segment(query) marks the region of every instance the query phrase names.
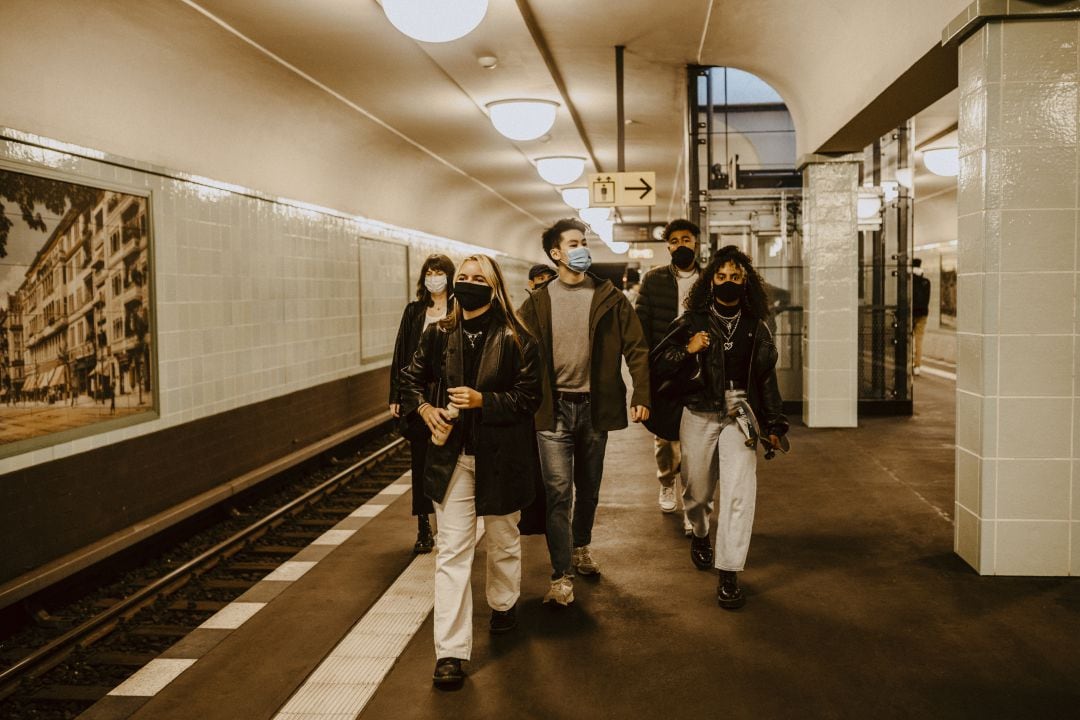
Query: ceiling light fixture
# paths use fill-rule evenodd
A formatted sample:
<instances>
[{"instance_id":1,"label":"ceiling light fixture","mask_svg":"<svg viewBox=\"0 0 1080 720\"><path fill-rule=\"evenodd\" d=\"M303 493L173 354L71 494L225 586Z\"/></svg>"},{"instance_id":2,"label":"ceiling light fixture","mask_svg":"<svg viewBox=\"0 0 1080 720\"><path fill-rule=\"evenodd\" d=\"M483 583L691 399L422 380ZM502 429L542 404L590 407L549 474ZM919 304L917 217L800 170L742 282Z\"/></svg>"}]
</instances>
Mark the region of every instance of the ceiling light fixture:
<instances>
[{"instance_id":1,"label":"ceiling light fixture","mask_svg":"<svg viewBox=\"0 0 1080 720\"><path fill-rule=\"evenodd\" d=\"M525 99L515 99L491 102L486 105L493 125L501 134L510 139L520 141L533 140L546 134L553 127L559 103L547 100Z\"/></svg>"},{"instance_id":2,"label":"ceiling light fixture","mask_svg":"<svg viewBox=\"0 0 1080 720\"><path fill-rule=\"evenodd\" d=\"M455 0L451 3L444 0L382 0L382 7L389 21L400 31L411 38L422 42L439 43L457 40L475 29L483 19L488 7L488 0Z\"/></svg>"},{"instance_id":3,"label":"ceiling light fixture","mask_svg":"<svg viewBox=\"0 0 1080 720\"><path fill-rule=\"evenodd\" d=\"M913 168L900 168L896 170L896 179L899 184L909 190L913 189Z\"/></svg>"},{"instance_id":4,"label":"ceiling light fixture","mask_svg":"<svg viewBox=\"0 0 1080 720\"><path fill-rule=\"evenodd\" d=\"M590 200L588 187L569 187L561 190L561 195L564 202L573 209L578 210L588 207Z\"/></svg>"},{"instance_id":5,"label":"ceiling light fixture","mask_svg":"<svg viewBox=\"0 0 1080 720\"><path fill-rule=\"evenodd\" d=\"M583 174L585 163L585 158L568 156L555 156L551 157L544 157L536 159L536 166L541 178L554 185L566 185L575 181Z\"/></svg>"},{"instance_id":6,"label":"ceiling light fixture","mask_svg":"<svg viewBox=\"0 0 1080 720\"><path fill-rule=\"evenodd\" d=\"M959 168L958 147L943 147L923 151L922 155L923 163L928 170L936 175L948 177L957 176Z\"/></svg>"}]
</instances>

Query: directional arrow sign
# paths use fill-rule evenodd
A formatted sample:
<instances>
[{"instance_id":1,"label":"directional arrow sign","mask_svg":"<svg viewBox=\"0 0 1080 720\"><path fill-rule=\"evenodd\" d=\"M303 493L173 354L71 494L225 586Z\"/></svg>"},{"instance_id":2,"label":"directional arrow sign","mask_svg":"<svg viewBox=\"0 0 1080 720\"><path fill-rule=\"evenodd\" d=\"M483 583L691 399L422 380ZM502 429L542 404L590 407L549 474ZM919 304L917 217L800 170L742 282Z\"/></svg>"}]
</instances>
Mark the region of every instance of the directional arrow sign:
<instances>
[{"instance_id":1,"label":"directional arrow sign","mask_svg":"<svg viewBox=\"0 0 1080 720\"><path fill-rule=\"evenodd\" d=\"M639 172L605 173L589 173L588 178L590 193L590 206L595 207L655 206L656 202L655 181L655 172L649 171Z\"/></svg>"}]
</instances>

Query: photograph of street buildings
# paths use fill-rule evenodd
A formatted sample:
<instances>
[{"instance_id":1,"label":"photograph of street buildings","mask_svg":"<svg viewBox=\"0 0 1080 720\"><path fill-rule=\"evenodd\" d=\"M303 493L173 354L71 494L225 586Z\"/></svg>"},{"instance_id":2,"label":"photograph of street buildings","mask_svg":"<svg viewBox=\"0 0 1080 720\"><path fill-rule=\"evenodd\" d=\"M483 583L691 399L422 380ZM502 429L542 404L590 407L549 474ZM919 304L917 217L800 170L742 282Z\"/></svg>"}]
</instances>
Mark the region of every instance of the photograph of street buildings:
<instances>
[{"instance_id":1,"label":"photograph of street buildings","mask_svg":"<svg viewBox=\"0 0 1080 720\"><path fill-rule=\"evenodd\" d=\"M148 201L144 197L0 169L0 456L11 443L154 410L150 300Z\"/></svg>"}]
</instances>

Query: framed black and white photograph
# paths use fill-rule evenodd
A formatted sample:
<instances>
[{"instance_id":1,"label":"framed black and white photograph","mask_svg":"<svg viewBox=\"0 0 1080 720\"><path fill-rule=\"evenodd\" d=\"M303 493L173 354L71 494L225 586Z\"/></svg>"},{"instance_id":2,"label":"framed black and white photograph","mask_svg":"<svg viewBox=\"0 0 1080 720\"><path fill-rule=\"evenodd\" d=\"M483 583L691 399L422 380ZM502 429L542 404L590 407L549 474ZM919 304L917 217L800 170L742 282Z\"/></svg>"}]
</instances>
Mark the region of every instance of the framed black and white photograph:
<instances>
[{"instance_id":1,"label":"framed black and white photograph","mask_svg":"<svg viewBox=\"0 0 1080 720\"><path fill-rule=\"evenodd\" d=\"M955 260L948 262L943 260L940 271L940 323L941 327L956 328L957 304L957 278Z\"/></svg>"},{"instance_id":2,"label":"framed black and white photograph","mask_svg":"<svg viewBox=\"0 0 1080 720\"><path fill-rule=\"evenodd\" d=\"M134 421L156 417L151 290L149 201L148 197L32 174L0 165L0 457L27 449L27 444L42 445L119 426L121 420Z\"/></svg>"}]
</instances>

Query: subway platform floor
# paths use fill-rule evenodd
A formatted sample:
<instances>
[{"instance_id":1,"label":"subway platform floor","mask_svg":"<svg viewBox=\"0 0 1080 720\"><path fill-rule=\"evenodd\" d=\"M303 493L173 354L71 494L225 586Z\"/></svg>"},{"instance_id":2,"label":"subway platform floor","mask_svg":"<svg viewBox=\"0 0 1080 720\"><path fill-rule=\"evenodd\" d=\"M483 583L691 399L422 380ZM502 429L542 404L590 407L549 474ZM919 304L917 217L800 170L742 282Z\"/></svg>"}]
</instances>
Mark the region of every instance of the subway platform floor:
<instances>
[{"instance_id":1,"label":"subway platform floor","mask_svg":"<svg viewBox=\"0 0 1080 720\"><path fill-rule=\"evenodd\" d=\"M1080 584L1077 578L980 577L952 552L954 384L927 374L916 379L915 416L908 418L865 418L857 429L791 429L792 453L760 465L757 512L747 569L740 576L748 598L745 608L727 612L715 604L716 575L693 568L679 516L658 511L651 436L639 425L611 435L593 547L604 574L575 580L576 603L567 609L541 605L550 570L543 537L525 537L523 583L516 630L491 637L483 588L483 541L477 553L473 584L475 644L462 689L442 692L430 684L434 659L431 616L422 609L400 649L367 683L363 699L300 706L297 691L347 634L399 575L412 573L411 587L430 588L431 557L411 559L414 528L406 493L389 506L154 695L128 705L96 706L86 717L199 718L477 718L930 717L935 718L1076 717L1080 710ZM343 685L351 681L339 671L326 683Z\"/></svg>"}]
</instances>

